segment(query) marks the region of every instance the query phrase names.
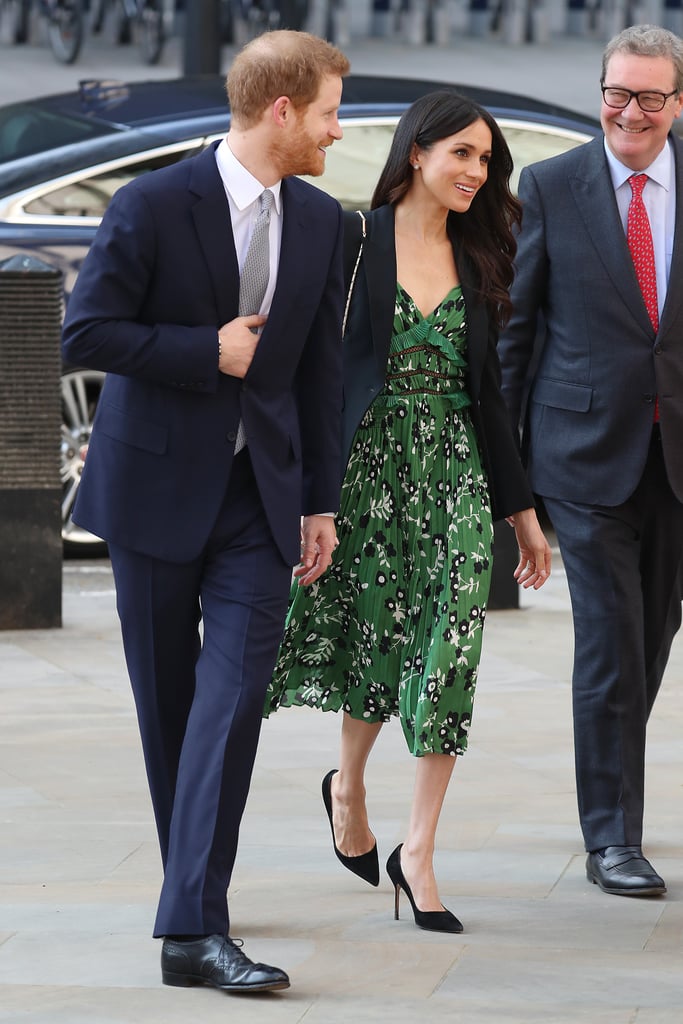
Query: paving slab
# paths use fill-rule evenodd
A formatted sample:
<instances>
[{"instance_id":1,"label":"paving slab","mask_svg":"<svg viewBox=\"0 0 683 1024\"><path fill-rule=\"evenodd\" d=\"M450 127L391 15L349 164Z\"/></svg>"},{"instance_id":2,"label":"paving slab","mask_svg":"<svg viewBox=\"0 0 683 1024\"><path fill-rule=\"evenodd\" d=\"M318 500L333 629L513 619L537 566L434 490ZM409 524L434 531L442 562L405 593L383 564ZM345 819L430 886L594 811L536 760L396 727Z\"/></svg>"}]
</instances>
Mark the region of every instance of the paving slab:
<instances>
[{"instance_id":1,"label":"paving slab","mask_svg":"<svg viewBox=\"0 0 683 1024\"><path fill-rule=\"evenodd\" d=\"M404 897L399 922L393 919L393 890L385 874L375 890L342 869L333 854L320 793L321 778L337 761L339 719L307 709L285 709L264 724L230 897L234 934L244 938L249 955L284 966L293 978L290 991L265 996L233 997L207 989L168 990L160 982L159 943L150 937L161 873L133 706L121 648L109 562L65 562L63 629L0 633L0 817L0 1022L40 1024L164 1024L199 1020L299 1024L453 1022L460 1024L683 1024L683 743L683 644L677 639L664 685L650 723L646 849L669 884L667 897L646 901L607 896L587 882L574 793L570 689L572 634L566 582L559 564L545 591L523 597L519 609L489 613L469 752L458 761L440 824L436 862L444 903L464 921L464 935L443 935L417 930ZM383 861L402 838L409 810L414 768L399 729L389 722L379 737L367 774L369 814Z\"/></svg>"}]
</instances>

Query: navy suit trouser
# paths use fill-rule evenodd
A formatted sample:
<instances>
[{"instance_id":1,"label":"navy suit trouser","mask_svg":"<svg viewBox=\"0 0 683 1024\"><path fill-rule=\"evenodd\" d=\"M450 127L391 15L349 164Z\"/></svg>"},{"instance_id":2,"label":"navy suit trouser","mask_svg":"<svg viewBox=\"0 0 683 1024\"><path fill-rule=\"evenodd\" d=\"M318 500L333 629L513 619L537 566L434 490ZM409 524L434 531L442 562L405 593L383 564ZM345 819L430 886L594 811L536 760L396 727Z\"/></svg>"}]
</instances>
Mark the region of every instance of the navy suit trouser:
<instances>
[{"instance_id":1,"label":"navy suit trouser","mask_svg":"<svg viewBox=\"0 0 683 1024\"><path fill-rule=\"evenodd\" d=\"M125 653L137 711L164 872L154 934L229 934L227 891L236 855L239 827L247 798L260 730L264 700L282 636L291 579L291 567L285 564L270 533L247 451L236 456L223 505L206 546L197 559L183 565L159 560L110 544Z\"/></svg>"},{"instance_id":2,"label":"navy suit trouser","mask_svg":"<svg viewBox=\"0 0 683 1024\"><path fill-rule=\"evenodd\" d=\"M643 477L631 497L618 507L595 506L544 498L544 503L557 534L571 596L574 628L573 707L575 764L580 821L587 851L614 845L641 845L643 824L646 724L662 680L674 636L681 625L681 603L683 596L683 505L673 494L666 474L659 432L655 428Z\"/></svg>"}]
</instances>

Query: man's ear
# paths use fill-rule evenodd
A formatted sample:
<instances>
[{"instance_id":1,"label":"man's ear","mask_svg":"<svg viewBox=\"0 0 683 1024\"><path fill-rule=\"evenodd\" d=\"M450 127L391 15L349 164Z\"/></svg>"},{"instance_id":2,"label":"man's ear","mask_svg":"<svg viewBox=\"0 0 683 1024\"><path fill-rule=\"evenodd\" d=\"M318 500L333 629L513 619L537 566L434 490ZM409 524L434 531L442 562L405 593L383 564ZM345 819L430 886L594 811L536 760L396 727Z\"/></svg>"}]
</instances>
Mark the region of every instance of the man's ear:
<instances>
[{"instance_id":1,"label":"man's ear","mask_svg":"<svg viewBox=\"0 0 683 1024\"><path fill-rule=\"evenodd\" d=\"M290 98L286 96L279 96L274 102L271 109L273 118L276 124L283 126L291 118L293 109Z\"/></svg>"}]
</instances>

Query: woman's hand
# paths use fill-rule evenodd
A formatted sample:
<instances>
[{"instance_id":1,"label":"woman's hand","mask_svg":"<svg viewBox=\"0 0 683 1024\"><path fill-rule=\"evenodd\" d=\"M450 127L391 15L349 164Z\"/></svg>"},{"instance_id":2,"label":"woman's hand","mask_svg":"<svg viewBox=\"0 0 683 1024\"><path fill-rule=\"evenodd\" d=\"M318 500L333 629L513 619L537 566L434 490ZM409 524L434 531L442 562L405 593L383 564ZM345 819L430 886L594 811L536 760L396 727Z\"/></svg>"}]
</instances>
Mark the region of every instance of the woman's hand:
<instances>
[{"instance_id":1,"label":"woman's hand","mask_svg":"<svg viewBox=\"0 0 683 1024\"><path fill-rule=\"evenodd\" d=\"M544 585L551 573L551 550L539 523L535 509L528 508L508 517L506 521L514 528L521 558L513 574L517 582L526 589L530 587L537 590Z\"/></svg>"}]
</instances>

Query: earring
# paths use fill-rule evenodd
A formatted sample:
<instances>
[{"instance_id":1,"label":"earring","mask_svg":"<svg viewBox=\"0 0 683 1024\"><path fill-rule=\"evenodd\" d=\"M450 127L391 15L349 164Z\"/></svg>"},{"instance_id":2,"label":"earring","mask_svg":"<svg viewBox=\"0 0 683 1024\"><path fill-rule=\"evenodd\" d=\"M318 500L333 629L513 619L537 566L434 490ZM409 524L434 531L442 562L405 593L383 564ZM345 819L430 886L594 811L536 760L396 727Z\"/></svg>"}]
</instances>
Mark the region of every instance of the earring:
<instances>
[{"instance_id":1,"label":"earring","mask_svg":"<svg viewBox=\"0 0 683 1024\"><path fill-rule=\"evenodd\" d=\"M419 168L419 164L415 163L414 165L413 163L413 168L416 170L420 169Z\"/></svg>"}]
</instances>

